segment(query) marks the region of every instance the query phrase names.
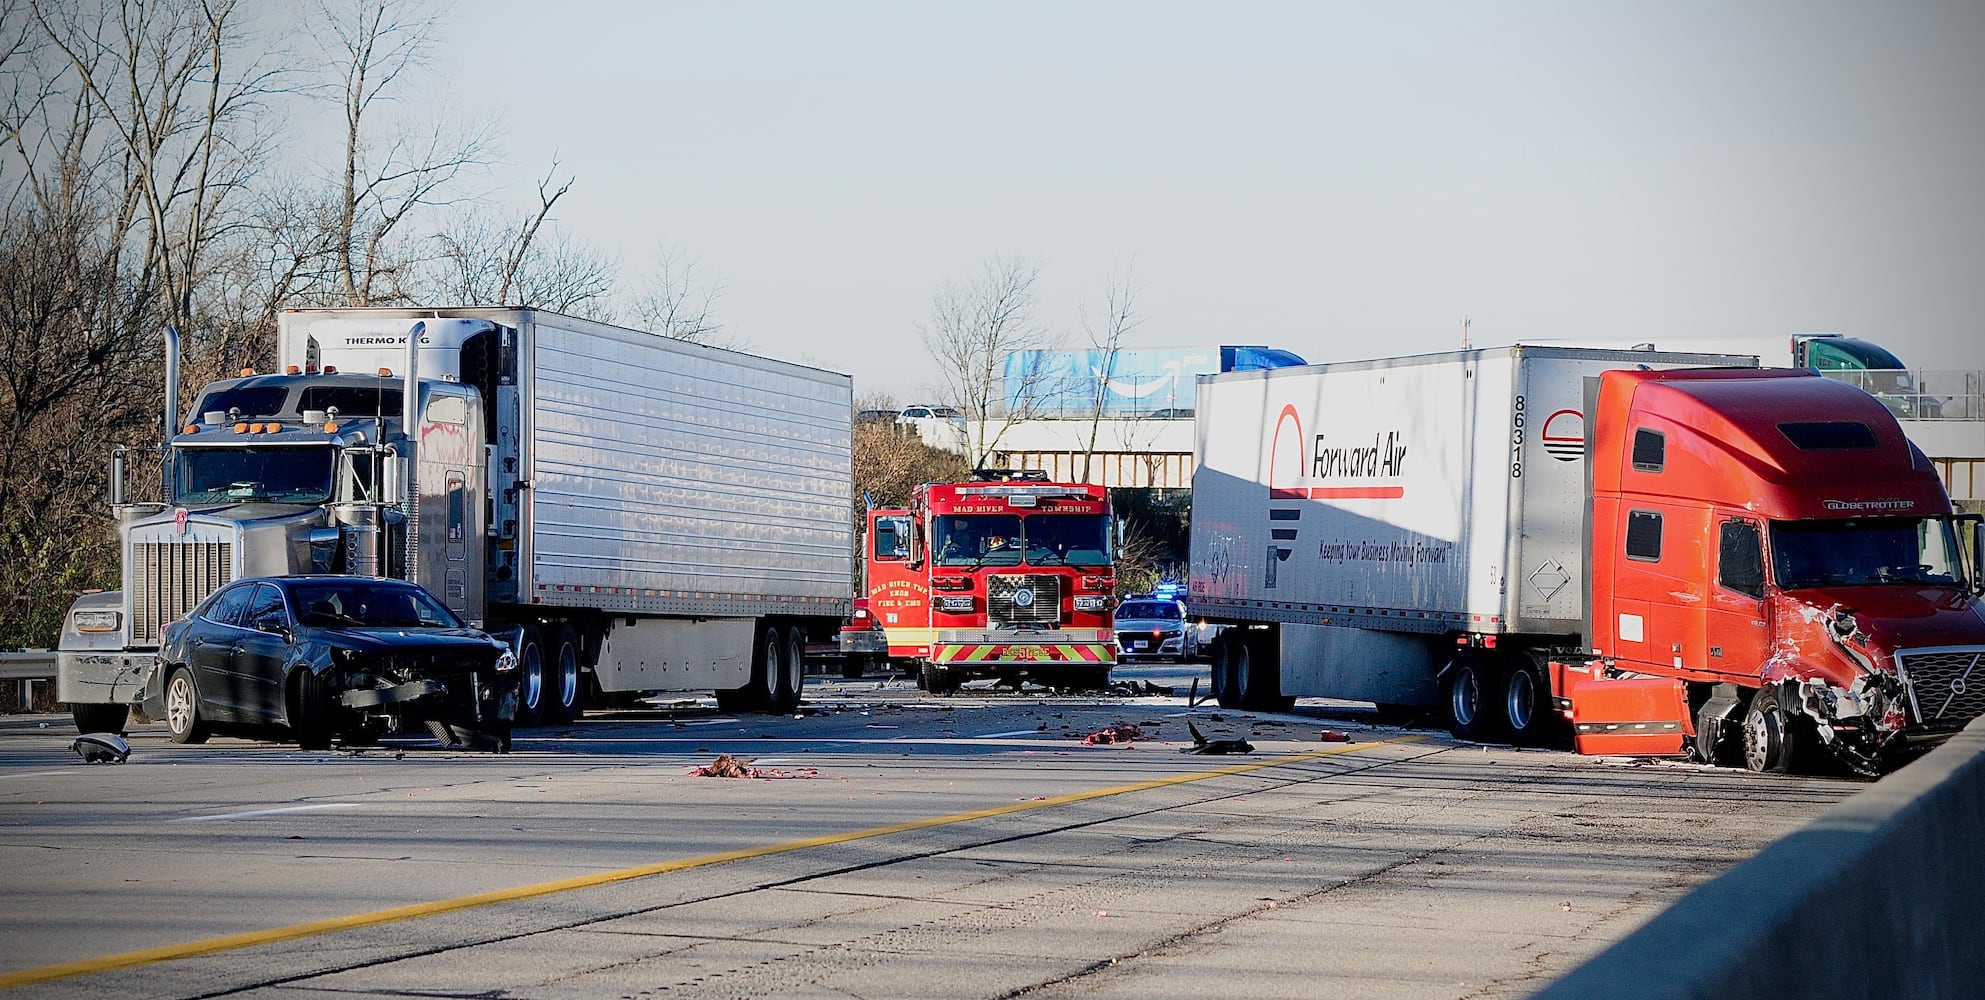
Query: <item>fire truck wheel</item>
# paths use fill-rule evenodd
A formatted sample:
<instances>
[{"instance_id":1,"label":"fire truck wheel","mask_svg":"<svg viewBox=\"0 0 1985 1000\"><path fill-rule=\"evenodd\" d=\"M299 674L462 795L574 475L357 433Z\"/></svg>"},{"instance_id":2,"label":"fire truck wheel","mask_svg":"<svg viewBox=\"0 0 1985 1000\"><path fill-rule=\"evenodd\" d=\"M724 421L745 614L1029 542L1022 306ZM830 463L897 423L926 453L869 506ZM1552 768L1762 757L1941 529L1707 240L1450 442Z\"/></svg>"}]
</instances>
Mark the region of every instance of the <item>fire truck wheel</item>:
<instances>
[{"instance_id":1,"label":"fire truck wheel","mask_svg":"<svg viewBox=\"0 0 1985 1000\"><path fill-rule=\"evenodd\" d=\"M768 708L774 714L788 714L798 706L804 683L804 661L805 637L802 628L794 626L784 630L783 637L778 646L776 662L777 672Z\"/></svg>"},{"instance_id":2,"label":"fire truck wheel","mask_svg":"<svg viewBox=\"0 0 1985 1000\"><path fill-rule=\"evenodd\" d=\"M527 625L522 628L517 653L518 664L517 668L518 704L514 718L515 726L536 726L544 716L546 683L544 650L540 634L534 626Z\"/></svg>"},{"instance_id":3,"label":"fire truck wheel","mask_svg":"<svg viewBox=\"0 0 1985 1000\"><path fill-rule=\"evenodd\" d=\"M1462 652L1451 663L1441 685L1441 703L1452 733L1457 739L1481 741L1488 739L1491 730L1488 691L1495 689L1487 667L1471 652Z\"/></svg>"},{"instance_id":4,"label":"fire truck wheel","mask_svg":"<svg viewBox=\"0 0 1985 1000\"><path fill-rule=\"evenodd\" d=\"M331 743L331 730L328 699L324 690L322 678L308 669L298 670L293 687L289 718L291 734L302 750L327 750Z\"/></svg>"},{"instance_id":5,"label":"fire truck wheel","mask_svg":"<svg viewBox=\"0 0 1985 1000\"><path fill-rule=\"evenodd\" d=\"M78 733L91 733L108 732L124 736L131 711L127 705L94 704L71 704L69 708Z\"/></svg>"},{"instance_id":6,"label":"fire truck wheel","mask_svg":"<svg viewBox=\"0 0 1985 1000\"><path fill-rule=\"evenodd\" d=\"M962 684L962 680L954 670L948 667L926 661L922 668L923 687L930 693L936 695L949 695L957 691Z\"/></svg>"},{"instance_id":7,"label":"fire truck wheel","mask_svg":"<svg viewBox=\"0 0 1985 1000\"><path fill-rule=\"evenodd\" d=\"M844 679L860 679L865 673L867 657L859 654L848 654L843 660L841 674Z\"/></svg>"},{"instance_id":8,"label":"fire truck wheel","mask_svg":"<svg viewBox=\"0 0 1985 1000\"><path fill-rule=\"evenodd\" d=\"M171 742L182 744L197 744L206 742L209 734L207 724L200 716L199 699L190 671L182 667L171 670L164 691L165 720L168 726Z\"/></svg>"},{"instance_id":9,"label":"fire truck wheel","mask_svg":"<svg viewBox=\"0 0 1985 1000\"><path fill-rule=\"evenodd\" d=\"M1501 705L1504 730L1515 745L1538 745L1544 743L1551 728L1551 704L1548 686L1541 671L1529 661L1528 655L1519 653L1511 660L1503 677Z\"/></svg>"},{"instance_id":10,"label":"fire truck wheel","mask_svg":"<svg viewBox=\"0 0 1985 1000\"><path fill-rule=\"evenodd\" d=\"M544 694L541 715L545 722L555 724L576 720L583 712L580 642L576 632L568 624L560 627L546 663L548 669L544 674Z\"/></svg>"}]
</instances>

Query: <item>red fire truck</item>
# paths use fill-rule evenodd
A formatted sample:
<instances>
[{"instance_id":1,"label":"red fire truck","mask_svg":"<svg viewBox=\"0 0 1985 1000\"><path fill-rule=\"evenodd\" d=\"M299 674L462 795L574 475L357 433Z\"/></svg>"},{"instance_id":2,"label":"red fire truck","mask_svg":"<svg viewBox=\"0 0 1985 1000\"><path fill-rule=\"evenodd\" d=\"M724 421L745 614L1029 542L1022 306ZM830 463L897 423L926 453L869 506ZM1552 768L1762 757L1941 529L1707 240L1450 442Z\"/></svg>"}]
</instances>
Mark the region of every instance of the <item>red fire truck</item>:
<instances>
[{"instance_id":1,"label":"red fire truck","mask_svg":"<svg viewBox=\"0 0 1985 1000\"><path fill-rule=\"evenodd\" d=\"M886 637L887 659L915 666L921 685L934 694L950 693L972 677L997 677L1016 684L1025 679L1051 687L1085 689L1106 688L1115 658L1111 616L1114 576L1111 509L1104 487L1050 482L1039 472L979 471L971 481L918 486L909 508L879 508L868 512L864 589L868 616Z\"/></svg>"}]
</instances>

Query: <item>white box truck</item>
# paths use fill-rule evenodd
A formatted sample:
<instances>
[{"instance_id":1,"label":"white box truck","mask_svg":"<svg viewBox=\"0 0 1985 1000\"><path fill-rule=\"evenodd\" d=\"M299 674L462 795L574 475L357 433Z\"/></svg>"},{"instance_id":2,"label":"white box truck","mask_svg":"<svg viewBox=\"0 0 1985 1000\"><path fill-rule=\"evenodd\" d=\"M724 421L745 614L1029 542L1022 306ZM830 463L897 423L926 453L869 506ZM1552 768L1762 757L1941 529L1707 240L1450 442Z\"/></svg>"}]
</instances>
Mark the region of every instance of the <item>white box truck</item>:
<instances>
[{"instance_id":1,"label":"white box truck","mask_svg":"<svg viewBox=\"0 0 1985 1000\"><path fill-rule=\"evenodd\" d=\"M122 729L126 710L153 690L160 631L229 580L252 575L318 573L392 576L419 582L467 621L508 639L517 653L517 723L572 719L589 698L616 700L650 692L714 689L725 706L786 712L799 700L806 639L829 640L850 610L852 386L848 376L527 308L301 309L281 314L278 373L244 373L200 388L186 421L168 400L164 495L156 502L126 502L115 460L112 502L120 514L125 559L122 591L84 596L70 613L58 655L58 690L82 730ZM177 346L169 335L168 381L177 397Z\"/></svg>"}]
</instances>

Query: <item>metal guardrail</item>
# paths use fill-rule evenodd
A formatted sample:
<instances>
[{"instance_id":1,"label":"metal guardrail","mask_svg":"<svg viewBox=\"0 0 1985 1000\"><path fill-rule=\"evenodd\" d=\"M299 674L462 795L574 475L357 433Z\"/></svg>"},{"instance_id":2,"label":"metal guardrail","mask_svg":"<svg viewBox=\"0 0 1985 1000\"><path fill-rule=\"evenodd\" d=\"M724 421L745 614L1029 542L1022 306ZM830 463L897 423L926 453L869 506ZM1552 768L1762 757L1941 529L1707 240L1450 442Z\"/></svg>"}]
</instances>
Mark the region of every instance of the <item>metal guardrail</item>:
<instances>
[{"instance_id":1,"label":"metal guardrail","mask_svg":"<svg viewBox=\"0 0 1985 1000\"><path fill-rule=\"evenodd\" d=\"M29 651L0 653L0 681L13 680L54 680L56 676L56 657L53 650L31 650Z\"/></svg>"}]
</instances>

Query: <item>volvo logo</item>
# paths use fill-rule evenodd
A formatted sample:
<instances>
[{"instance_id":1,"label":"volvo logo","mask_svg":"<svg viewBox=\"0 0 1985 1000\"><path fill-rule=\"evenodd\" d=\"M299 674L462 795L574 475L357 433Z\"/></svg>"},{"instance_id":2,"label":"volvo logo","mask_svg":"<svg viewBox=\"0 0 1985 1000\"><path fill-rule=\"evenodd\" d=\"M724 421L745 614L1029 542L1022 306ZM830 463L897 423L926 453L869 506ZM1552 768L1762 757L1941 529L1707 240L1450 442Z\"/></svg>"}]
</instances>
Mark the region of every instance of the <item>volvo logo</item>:
<instances>
[{"instance_id":1,"label":"volvo logo","mask_svg":"<svg viewBox=\"0 0 1985 1000\"><path fill-rule=\"evenodd\" d=\"M1960 676L1952 681L1950 685L1950 690L1954 696L1962 696L1966 693L1967 687L1964 677Z\"/></svg>"},{"instance_id":2,"label":"volvo logo","mask_svg":"<svg viewBox=\"0 0 1985 1000\"><path fill-rule=\"evenodd\" d=\"M1035 600L1034 592L1028 588L1019 588L1013 594L1013 602L1016 608L1030 608Z\"/></svg>"}]
</instances>

